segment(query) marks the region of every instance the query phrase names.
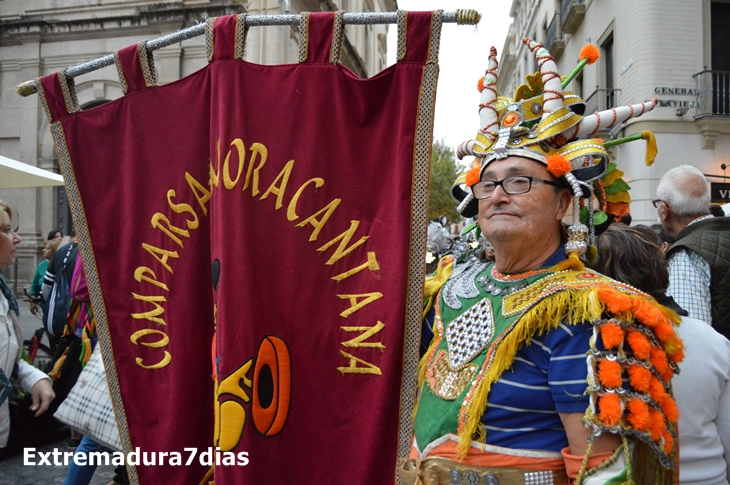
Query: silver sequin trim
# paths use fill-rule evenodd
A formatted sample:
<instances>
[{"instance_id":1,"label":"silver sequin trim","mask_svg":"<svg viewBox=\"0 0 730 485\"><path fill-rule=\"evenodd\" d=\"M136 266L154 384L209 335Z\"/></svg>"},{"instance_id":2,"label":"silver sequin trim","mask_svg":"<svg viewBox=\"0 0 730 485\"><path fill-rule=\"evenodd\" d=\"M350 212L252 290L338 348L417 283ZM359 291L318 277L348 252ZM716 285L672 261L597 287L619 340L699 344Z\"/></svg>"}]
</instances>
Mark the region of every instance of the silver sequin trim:
<instances>
[{"instance_id":1,"label":"silver sequin trim","mask_svg":"<svg viewBox=\"0 0 730 485\"><path fill-rule=\"evenodd\" d=\"M475 276L481 272L487 267L487 263L477 263L470 267L466 267L458 274L449 279L444 288L443 292L446 305L451 309L458 310L462 308L462 304L459 298L469 299L479 296L479 291L474 280Z\"/></svg>"},{"instance_id":2,"label":"silver sequin trim","mask_svg":"<svg viewBox=\"0 0 730 485\"><path fill-rule=\"evenodd\" d=\"M554 126L574 116L574 114L572 111L568 111L568 113L557 119L549 123L545 126L540 128L540 132L542 133L544 132L553 126Z\"/></svg>"},{"instance_id":3,"label":"silver sequin trim","mask_svg":"<svg viewBox=\"0 0 730 485\"><path fill-rule=\"evenodd\" d=\"M446 339L451 363L454 370L459 370L463 365L468 363L480 353L490 342L494 333L494 321L491 303L488 298L484 298L450 323L446 331Z\"/></svg>"},{"instance_id":4,"label":"silver sequin trim","mask_svg":"<svg viewBox=\"0 0 730 485\"><path fill-rule=\"evenodd\" d=\"M537 472L524 473L524 481L525 485L554 485L553 475L552 471L541 471Z\"/></svg>"}]
</instances>

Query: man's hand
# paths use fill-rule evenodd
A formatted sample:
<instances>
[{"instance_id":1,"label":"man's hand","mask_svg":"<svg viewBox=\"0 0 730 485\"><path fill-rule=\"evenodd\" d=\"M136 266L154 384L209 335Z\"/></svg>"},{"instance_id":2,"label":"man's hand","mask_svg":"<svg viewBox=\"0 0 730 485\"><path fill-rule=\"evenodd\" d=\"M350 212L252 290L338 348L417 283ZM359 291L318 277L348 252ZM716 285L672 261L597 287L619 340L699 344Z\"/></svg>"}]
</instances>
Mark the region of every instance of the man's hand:
<instances>
[{"instance_id":1,"label":"man's hand","mask_svg":"<svg viewBox=\"0 0 730 485\"><path fill-rule=\"evenodd\" d=\"M30 408L31 411L36 411L35 416L36 418L45 412L55 397L55 394L50 383L50 380L44 378L35 383L32 389L32 404Z\"/></svg>"},{"instance_id":2,"label":"man's hand","mask_svg":"<svg viewBox=\"0 0 730 485\"><path fill-rule=\"evenodd\" d=\"M35 316L38 310L38 305L34 302L30 302L30 312Z\"/></svg>"}]
</instances>

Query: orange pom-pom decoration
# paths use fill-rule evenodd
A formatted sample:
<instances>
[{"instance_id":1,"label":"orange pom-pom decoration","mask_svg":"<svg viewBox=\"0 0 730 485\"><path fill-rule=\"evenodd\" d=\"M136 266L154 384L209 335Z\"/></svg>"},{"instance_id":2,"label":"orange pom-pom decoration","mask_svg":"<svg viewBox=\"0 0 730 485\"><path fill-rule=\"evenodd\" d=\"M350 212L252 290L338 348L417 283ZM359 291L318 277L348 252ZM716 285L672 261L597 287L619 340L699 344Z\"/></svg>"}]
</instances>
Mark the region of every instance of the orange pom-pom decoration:
<instances>
[{"instance_id":1,"label":"orange pom-pom decoration","mask_svg":"<svg viewBox=\"0 0 730 485\"><path fill-rule=\"evenodd\" d=\"M604 304L610 313L619 314L624 313L631 309L632 304L631 299L627 296L607 286L598 289L598 297Z\"/></svg>"},{"instance_id":2,"label":"orange pom-pom decoration","mask_svg":"<svg viewBox=\"0 0 730 485\"><path fill-rule=\"evenodd\" d=\"M666 389L659 379L653 376L650 383L650 396L660 405L669 395L666 390Z\"/></svg>"},{"instance_id":3,"label":"orange pom-pom decoration","mask_svg":"<svg viewBox=\"0 0 730 485\"><path fill-rule=\"evenodd\" d=\"M598 376L601 382L605 387L614 388L619 388L622 384L622 380L621 376L622 372L622 368L620 363L616 361L611 361L607 359L603 359L598 364Z\"/></svg>"},{"instance_id":4,"label":"orange pom-pom decoration","mask_svg":"<svg viewBox=\"0 0 730 485\"><path fill-rule=\"evenodd\" d=\"M627 339L630 347L637 359L644 360L650 356L651 344L646 336L643 333L633 330L628 332Z\"/></svg>"},{"instance_id":5,"label":"orange pom-pom decoration","mask_svg":"<svg viewBox=\"0 0 730 485\"><path fill-rule=\"evenodd\" d=\"M671 396L667 395L660 405L664 413L670 422L677 423L680 413L677 407L676 402Z\"/></svg>"},{"instance_id":6,"label":"orange pom-pom decoration","mask_svg":"<svg viewBox=\"0 0 730 485\"><path fill-rule=\"evenodd\" d=\"M478 82L478 91L481 92L483 91L484 87L484 77L481 77Z\"/></svg>"},{"instance_id":7,"label":"orange pom-pom decoration","mask_svg":"<svg viewBox=\"0 0 730 485\"><path fill-rule=\"evenodd\" d=\"M667 454L671 454L673 450L674 439L671 435L670 433L666 432L662 435L665 441L664 445L664 449Z\"/></svg>"},{"instance_id":8,"label":"orange pom-pom decoration","mask_svg":"<svg viewBox=\"0 0 730 485\"><path fill-rule=\"evenodd\" d=\"M668 358L665 352L658 348L652 348L651 350L649 359L651 363L656 369L661 377L666 381L670 380L674 374L668 363Z\"/></svg>"},{"instance_id":9,"label":"orange pom-pom decoration","mask_svg":"<svg viewBox=\"0 0 730 485\"><path fill-rule=\"evenodd\" d=\"M588 65L592 64L596 62L600 56L600 52L598 48L594 45L590 44L586 44L581 50L579 54L580 60L588 59Z\"/></svg>"},{"instance_id":10,"label":"orange pom-pom decoration","mask_svg":"<svg viewBox=\"0 0 730 485\"><path fill-rule=\"evenodd\" d=\"M570 162L563 155L559 154L555 154L547 157L547 169L550 174L557 178L561 177L567 173L572 170L572 166Z\"/></svg>"},{"instance_id":11,"label":"orange pom-pom decoration","mask_svg":"<svg viewBox=\"0 0 730 485\"><path fill-rule=\"evenodd\" d=\"M655 334L661 342L666 342L675 336L675 331L673 326L668 319L665 319L655 326L653 330Z\"/></svg>"},{"instance_id":12,"label":"orange pom-pom decoration","mask_svg":"<svg viewBox=\"0 0 730 485\"><path fill-rule=\"evenodd\" d=\"M599 417L602 422L609 427L618 424L620 420L622 412L620 398L617 394L607 394L599 397Z\"/></svg>"},{"instance_id":13,"label":"orange pom-pom decoration","mask_svg":"<svg viewBox=\"0 0 730 485\"><path fill-rule=\"evenodd\" d=\"M610 350L615 348L622 343L624 337L624 333L621 327L615 324L610 323L602 326L600 330L603 344L605 348Z\"/></svg>"},{"instance_id":14,"label":"orange pom-pom decoration","mask_svg":"<svg viewBox=\"0 0 730 485\"><path fill-rule=\"evenodd\" d=\"M633 365L628 368L629 382L632 388L639 392L649 392L652 374L650 370L640 365Z\"/></svg>"},{"instance_id":15,"label":"orange pom-pom decoration","mask_svg":"<svg viewBox=\"0 0 730 485\"><path fill-rule=\"evenodd\" d=\"M466 185L470 187L479 182L480 174L480 167L474 167L468 171L466 175L465 180Z\"/></svg>"},{"instance_id":16,"label":"orange pom-pom decoration","mask_svg":"<svg viewBox=\"0 0 730 485\"><path fill-rule=\"evenodd\" d=\"M671 360L675 363L679 363L683 361L685 356L683 349L684 348L682 342L677 338L672 339L669 345L667 345L671 347L672 351L666 350Z\"/></svg>"},{"instance_id":17,"label":"orange pom-pom decoration","mask_svg":"<svg viewBox=\"0 0 730 485\"><path fill-rule=\"evenodd\" d=\"M667 430L665 421L664 416L660 411L654 410L650 410L650 430L651 436L654 441L658 441Z\"/></svg>"},{"instance_id":18,"label":"orange pom-pom decoration","mask_svg":"<svg viewBox=\"0 0 730 485\"><path fill-rule=\"evenodd\" d=\"M654 306L647 300L639 299L635 299L633 302L632 307L634 315L646 326L652 328L656 327L662 322L664 318L660 310Z\"/></svg>"},{"instance_id":19,"label":"orange pom-pom decoration","mask_svg":"<svg viewBox=\"0 0 730 485\"><path fill-rule=\"evenodd\" d=\"M650 426L650 417L648 404L639 399L630 399L627 406L629 413L627 420L632 427L641 431L647 431Z\"/></svg>"}]
</instances>

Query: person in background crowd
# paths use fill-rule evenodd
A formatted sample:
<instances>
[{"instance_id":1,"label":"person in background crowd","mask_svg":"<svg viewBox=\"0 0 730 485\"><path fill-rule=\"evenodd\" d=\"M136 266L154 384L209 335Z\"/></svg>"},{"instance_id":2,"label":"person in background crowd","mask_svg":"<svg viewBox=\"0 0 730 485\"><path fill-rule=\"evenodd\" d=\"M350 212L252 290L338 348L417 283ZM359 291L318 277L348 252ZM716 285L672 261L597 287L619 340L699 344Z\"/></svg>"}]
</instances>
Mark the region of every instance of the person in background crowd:
<instances>
[{"instance_id":1,"label":"person in background crowd","mask_svg":"<svg viewBox=\"0 0 730 485\"><path fill-rule=\"evenodd\" d=\"M704 322L684 316L678 331L685 345L685 358L680 367L680 374L672 380L674 394L680 412L679 423L679 465L680 481L681 485L728 485L730 478L730 342ZM596 271L633 286L647 293L669 308L686 314L665 292L669 282L667 263L653 233L638 227L629 227L622 224L613 224L597 240L598 255L592 266Z\"/></svg>"},{"instance_id":2,"label":"person in background crowd","mask_svg":"<svg viewBox=\"0 0 730 485\"><path fill-rule=\"evenodd\" d=\"M710 191L704 176L695 166L681 165L665 173L660 180L657 190L657 199L653 201L665 231L677 240L666 253L669 263L670 284L667 292L692 317L712 324L715 329L726 337L730 337L730 218L713 216L709 213Z\"/></svg>"},{"instance_id":3,"label":"person in background crowd","mask_svg":"<svg viewBox=\"0 0 730 485\"><path fill-rule=\"evenodd\" d=\"M709 206L709 212L715 217L725 217L725 214L722 208L718 205L713 204Z\"/></svg>"},{"instance_id":4,"label":"person in background crowd","mask_svg":"<svg viewBox=\"0 0 730 485\"><path fill-rule=\"evenodd\" d=\"M41 291L44 300L48 301L55 283L58 275L63 271L69 283L72 281L78 254L78 244L76 241L75 231L72 229L69 236L71 242L59 248L49 262L42 284ZM72 429L67 448L71 451L75 450L81 441L82 435ZM65 398L63 392L59 391L61 400ZM66 378L70 377L67 374Z\"/></svg>"},{"instance_id":5,"label":"person in background crowd","mask_svg":"<svg viewBox=\"0 0 730 485\"><path fill-rule=\"evenodd\" d=\"M56 229L49 232L47 239L47 241L50 241L56 239L60 242L63 238L63 234L61 230Z\"/></svg>"},{"instance_id":6,"label":"person in background crowd","mask_svg":"<svg viewBox=\"0 0 730 485\"><path fill-rule=\"evenodd\" d=\"M54 255L60 244L60 239L55 236L48 239L44 245L43 252L43 260L38 264L30 287L29 294L31 297L41 299L40 304L33 301L30 302L30 312L36 316L39 308L41 309L41 316L46 313L46 302L42 298L41 290L42 282L50 260ZM49 235L53 234L53 230Z\"/></svg>"},{"instance_id":7,"label":"person in background crowd","mask_svg":"<svg viewBox=\"0 0 730 485\"><path fill-rule=\"evenodd\" d=\"M21 389L32 393L32 404L30 410L35 412L36 417L44 413L48 408L55 395L48 376L20 358L21 354L23 334L20 326L18 301L3 276L0 273L0 450L6 447L10 430L9 404L7 398L11 387L10 378L17 376L18 384ZM22 241L12 228L13 210L0 199L0 270L15 263L17 245Z\"/></svg>"},{"instance_id":8,"label":"person in background crowd","mask_svg":"<svg viewBox=\"0 0 730 485\"><path fill-rule=\"evenodd\" d=\"M675 241L676 240L667 233L661 223L656 223L650 226L656 235L659 241L659 245L662 252L666 254L666 253Z\"/></svg>"}]
</instances>

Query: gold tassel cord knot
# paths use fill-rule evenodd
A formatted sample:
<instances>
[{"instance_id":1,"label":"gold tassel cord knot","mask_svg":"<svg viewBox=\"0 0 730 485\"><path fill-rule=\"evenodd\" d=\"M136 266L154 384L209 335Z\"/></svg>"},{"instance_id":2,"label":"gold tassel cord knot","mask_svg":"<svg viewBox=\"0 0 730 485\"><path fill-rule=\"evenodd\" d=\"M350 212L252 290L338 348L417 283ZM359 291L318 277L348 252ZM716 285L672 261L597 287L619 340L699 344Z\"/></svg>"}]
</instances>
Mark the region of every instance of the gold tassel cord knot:
<instances>
[{"instance_id":1,"label":"gold tassel cord knot","mask_svg":"<svg viewBox=\"0 0 730 485\"><path fill-rule=\"evenodd\" d=\"M456 15L457 25L475 25L479 23L481 19L481 14L475 10L471 9L456 9Z\"/></svg>"}]
</instances>

